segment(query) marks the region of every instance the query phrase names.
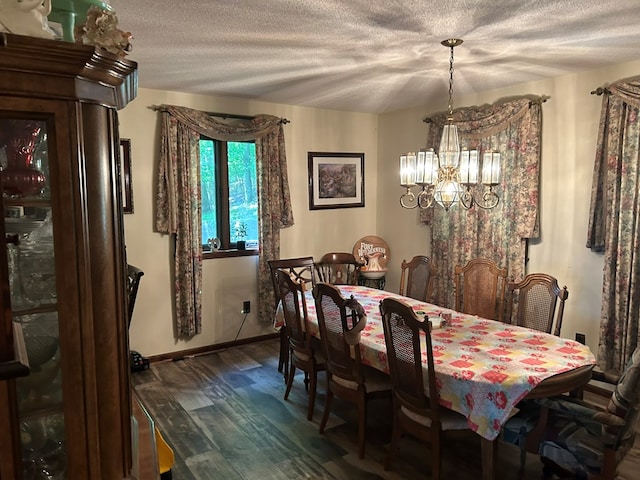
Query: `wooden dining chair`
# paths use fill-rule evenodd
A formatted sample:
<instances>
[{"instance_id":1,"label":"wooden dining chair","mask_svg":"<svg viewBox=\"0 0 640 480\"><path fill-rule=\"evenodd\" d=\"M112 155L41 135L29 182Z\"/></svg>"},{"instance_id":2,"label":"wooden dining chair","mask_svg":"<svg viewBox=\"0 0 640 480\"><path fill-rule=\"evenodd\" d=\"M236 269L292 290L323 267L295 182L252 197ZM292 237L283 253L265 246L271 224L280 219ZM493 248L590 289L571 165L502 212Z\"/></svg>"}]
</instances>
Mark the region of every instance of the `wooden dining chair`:
<instances>
[{"instance_id":1,"label":"wooden dining chair","mask_svg":"<svg viewBox=\"0 0 640 480\"><path fill-rule=\"evenodd\" d=\"M460 265L455 265L455 310L460 312L494 320L502 321L504 314L504 306L507 272L507 268L499 268L493 260L482 258L469 260L464 266Z\"/></svg>"},{"instance_id":2,"label":"wooden dining chair","mask_svg":"<svg viewBox=\"0 0 640 480\"><path fill-rule=\"evenodd\" d=\"M325 407L320 427L320 434L324 432L330 413L334 395L356 405L358 412L358 446L359 458L363 458L365 449L365 432L367 417L367 402L376 398L392 396L389 376L378 370L362 365L360 355L360 333L366 325L366 316L363 308L354 298L344 299L338 289L332 285L320 282L314 289L314 296L319 329L326 362L328 385Z\"/></svg>"},{"instance_id":3,"label":"wooden dining chair","mask_svg":"<svg viewBox=\"0 0 640 480\"><path fill-rule=\"evenodd\" d=\"M434 276L436 272L435 267L428 256L414 256L410 262L402 261L401 268L401 276L399 294L425 302L430 302L432 294Z\"/></svg>"},{"instance_id":4,"label":"wooden dining chair","mask_svg":"<svg viewBox=\"0 0 640 480\"><path fill-rule=\"evenodd\" d=\"M288 400L297 368L305 372L305 387L309 393L307 419L312 421L314 409L317 385L317 373L326 369L324 357L319 347L314 345L313 339L306 327L308 322L306 303L303 289L300 283L294 282L285 270L276 270L275 275L280 299L283 309L285 328L289 346L289 368L284 399Z\"/></svg>"},{"instance_id":5,"label":"wooden dining chair","mask_svg":"<svg viewBox=\"0 0 640 480\"><path fill-rule=\"evenodd\" d=\"M440 405L437 386L431 338L431 322L419 320L409 305L395 298L384 298L380 304L388 362L393 392L394 411L392 439L384 464L385 471L392 467L393 458L401 437L405 432L431 446L432 479L439 480L441 472L441 436L443 431L454 430L464 430L469 428L465 417ZM427 390L425 390L422 359L425 355L427 362Z\"/></svg>"},{"instance_id":6,"label":"wooden dining chair","mask_svg":"<svg viewBox=\"0 0 640 480\"><path fill-rule=\"evenodd\" d=\"M319 282L328 283L334 285L357 285L362 263L358 261L353 254L344 252L333 252L324 254L316 265L316 271Z\"/></svg>"},{"instance_id":7,"label":"wooden dining chair","mask_svg":"<svg viewBox=\"0 0 640 480\"><path fill-rule=\"evenodd\" d=\"M283 373L285 382L287 381L288 371L288 351L289 353L288 339L286 336L286 329L279 325L282 320L282 309L277 289L277 283L275 273L278 269L287 272L294 281L303 285L305 290L311 289L314 281L314 259L310 256L303 257L273 260L268 260L274 291L274 322L280 329L280 347L278 371Z\"/></svg>"},{"instance_id":8,"label":"wooden dining chair","mask_svg":"<svg viewBox=\"0 0 640 480\"><path fill-rule=\"evenodd\" d=\"M565 302L568 297L567 287L560 288L556 278L542 273L530 273L520 282L510 282L507 287L507 310L506 321L521 326L560 336Z\"/></svg>"}]
</instances>

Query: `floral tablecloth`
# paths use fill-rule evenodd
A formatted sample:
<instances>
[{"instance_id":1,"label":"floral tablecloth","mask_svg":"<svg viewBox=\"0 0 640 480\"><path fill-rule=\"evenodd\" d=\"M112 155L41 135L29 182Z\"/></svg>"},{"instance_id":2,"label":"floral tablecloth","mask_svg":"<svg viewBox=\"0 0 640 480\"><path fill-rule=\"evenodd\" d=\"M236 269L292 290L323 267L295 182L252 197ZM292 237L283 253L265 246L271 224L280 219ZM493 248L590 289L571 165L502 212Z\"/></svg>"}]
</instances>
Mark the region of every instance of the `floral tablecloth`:
<instances>
[{"instance_id":1,"label":"floral tablecloth","mask_svg":"<svg viewBox=\"0 0 640 480\"><path fill-rule=\"evenodd\" d=\"M554 375L580 367L595 364L595 358L588 347L572 340L558 337L537 331L461 313L388 292L361 286L338 286L343 297L347 298L353 295L363 306L367 314L367 324L361 335L360 345L363 363L388 373L385 341L378 304L383 298L392 297L400 299L417 311L424 311L430 316L438 316L443 313L451 313L451 321L444 327L432 330L433 348L437 382L442 405L464 415L473 431L490 440L497 437L515 405L543 380ZM314 336L319 336L315 306L311 291L305 292L309 323L309 330Z\"/></svg>"}]
</instances>

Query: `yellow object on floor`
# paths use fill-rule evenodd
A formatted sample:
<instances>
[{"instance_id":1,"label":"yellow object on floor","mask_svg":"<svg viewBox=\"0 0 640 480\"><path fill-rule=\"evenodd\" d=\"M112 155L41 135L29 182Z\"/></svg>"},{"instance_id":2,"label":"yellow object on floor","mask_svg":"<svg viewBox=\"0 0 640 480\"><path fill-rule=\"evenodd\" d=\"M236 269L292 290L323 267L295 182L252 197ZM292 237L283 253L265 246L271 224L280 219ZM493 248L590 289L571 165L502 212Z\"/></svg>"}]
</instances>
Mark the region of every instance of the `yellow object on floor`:
<instances>
[{"instance_id":1,"label":"yellow object on floor","mask_svg":"<svg viewBox=\"0 0 640 480\"><path fill-rule=\"evenodd\" d=\"M161 475L170 471L174 463L174 453L171 447L167 443L162 436L158 428L156 426L155 431L155 436L159 471Z\"/></svg>"}]
</instances>

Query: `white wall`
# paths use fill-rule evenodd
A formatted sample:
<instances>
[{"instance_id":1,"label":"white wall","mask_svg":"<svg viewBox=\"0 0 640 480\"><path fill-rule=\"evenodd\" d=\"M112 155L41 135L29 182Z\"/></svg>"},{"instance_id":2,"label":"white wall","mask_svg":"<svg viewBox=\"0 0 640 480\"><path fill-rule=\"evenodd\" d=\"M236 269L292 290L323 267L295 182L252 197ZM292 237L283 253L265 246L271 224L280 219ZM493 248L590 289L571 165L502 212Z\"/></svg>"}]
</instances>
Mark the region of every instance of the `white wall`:
<instances>
[{"instance_id":1,"label":"white wall","mask_svg":"<svg viewBox=\"0 0 640 480\"><path fill-rule=\"evenodd\" d=\"M540 212L541 236L530 243L528 273L545 272L557 277L561 285L567 285L569 292L561 336L573 339L576 332L585 333L589 345L595 353L598 341L601 302L603 255L593 253L585 247L586 243L590 196L597 134L602 98L589 93L597 87L640 74L640 61L584 73L564 76L519 85L496 91L456 98L455 107L492 103L501 98L526 94L547 95L551 97L543 106L543 129ZM429 254L430 228L418 225L416 211L402 211L398 204L399 198L403 191L398 182L398 157L400 153L424 147L427 128L421 120L429 114L446 109L446 92L443 90L443 104L382 115L380 124L378 189L381 193L378 203L378 230L389 244L393 252L396 269L388 274L388 289L397 289L399 284L399 262L418 253ZM458 66L460 72L465 66Z\"/></svg>"},{"instance_id":2,"label":"white wall","mask_svg":"<svg viewBox=\"0 0 640 480\"><path fill-rule=\"evenodd\" d=\"M150 109L150 105L169 104L186 106L203 110L247 115L264 113L285 117L291 121L285 128L289 177L295 225L281 232L281 257L312 255L317 258L327 251L350 251L361 236L376 234L378 117L372 114L352 113L265 103L241 99L199 96L141 89L137 98L120 113L120 136L131 139L134 213L125 216L125 231L128 261L146 272L141 281L130 331L131 348L147 356L156 355L231 341L235 338L243 318L240 312L243 300L250 300L253 308L240 332L239 339L273 332L268 323L257 321L257 257L245 257L205 260L203 268L203 333L188 340L174 340L170 270L172 259L168 237L154 232L154 206L159 134L158 113ZM365 207L314 211L308 210L307 151L342 152L365 152Z\"/></svg>"}]
</instances>

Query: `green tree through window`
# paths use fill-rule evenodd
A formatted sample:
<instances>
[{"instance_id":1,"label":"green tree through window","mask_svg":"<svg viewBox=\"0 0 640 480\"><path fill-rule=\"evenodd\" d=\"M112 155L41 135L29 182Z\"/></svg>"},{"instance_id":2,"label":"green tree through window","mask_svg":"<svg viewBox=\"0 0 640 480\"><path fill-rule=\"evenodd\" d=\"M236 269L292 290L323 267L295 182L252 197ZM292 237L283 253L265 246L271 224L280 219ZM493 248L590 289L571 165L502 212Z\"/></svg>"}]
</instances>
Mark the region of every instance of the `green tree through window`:
<instances>
[{"instance_id":1,"label":"green tree through window","mask_svg":"<svg viewBox=\"0 0 640 480\"><path fill-rule=\"evenodd\" d=\"M200 144L202 210L202 243L206 244L210 238L220 237L222 250L236 248L236 240L245 240L250 244L257 244L258 236L258 206L255 146L254 142L227 142L201 137ZM239 224L246 225L247 238L237 238L236 231Z\"/></svg>"}]
</instances>

